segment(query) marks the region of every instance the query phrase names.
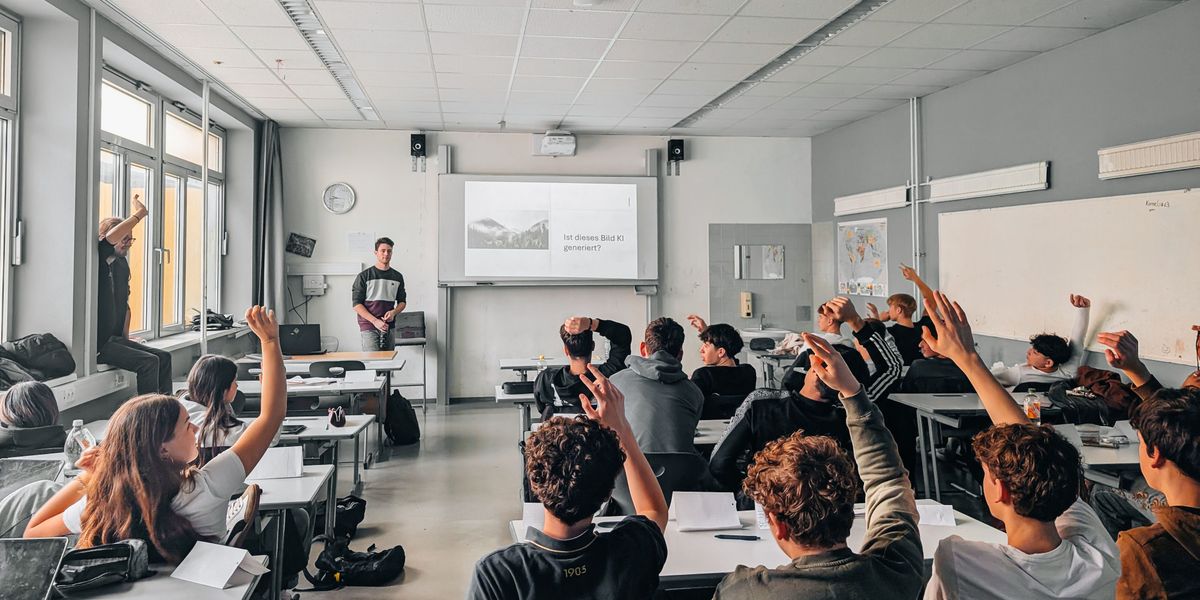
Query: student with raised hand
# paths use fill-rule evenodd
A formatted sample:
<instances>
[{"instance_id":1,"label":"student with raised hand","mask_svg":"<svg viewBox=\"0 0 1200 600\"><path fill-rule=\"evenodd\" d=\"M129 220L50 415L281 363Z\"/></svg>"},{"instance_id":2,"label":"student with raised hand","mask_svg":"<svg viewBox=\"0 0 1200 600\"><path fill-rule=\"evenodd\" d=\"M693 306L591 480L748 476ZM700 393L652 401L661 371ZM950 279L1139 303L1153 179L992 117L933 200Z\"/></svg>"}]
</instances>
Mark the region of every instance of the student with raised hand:
<instances>
[{"instance_id":1,"label":"student with raised hand","mask_svg":"<svg viewBox=\"0 0 1200 600\"><path fill-rule=\"evenodd\" d=\"M236 363L220 355L206 355L199 358L189 373L186 398L180 398L191 422L197 428L196 437L200 449L222 449L232 446L248 429L249 424L237 418L233 405L238 390L237 381L238 369ZM271 445L278 443L279 431L277 429ZM201 452L202 463L206 454Z\"/></svg>"},{"instance_id":2,"label":"student with raised hand","mask_svg":"<svg viewBox=\"0 0 1200 600\"><path fill-rule=\"evenodd\" d=\"M594 380L581 379L598 404L594 409L588 396L579 397L587 417L558 417L547 420L528 440L526 471L536 497L544 506L544 527L527 529L525 543L515 544L485 556L476 565L467 597L472 600L564 598L649 598L654 595L667 552L663 531L667 522L668 507L654 473L640 449L624 412L624 395L592 364L588 369ZM611 495L618 474L624 470L636 515L625 517L608 533L598 533L592 522L594 514Z\"/></svg>"},{"instance_id":3,"label":"student with raised hand","mask_svg":"<svg viewBox=\"0 0 1200 600\"><path fill-rule=\"evenodd\" d=\"M866 397L865 388L846 365L840 353L819 337L803 334L814 353L813 370L824 384L837 391L843 404L857 468L832 439L798 432L769 444L757 454L743 485L745 492L762 505L777 543L793 562L776 568L740 566L718 585L714 600L834 597L849 600L873 600L879 598L915 598L919 593L923 576L923 558L914 493L896 447L877 407ZM866 490L866 533L861 550L857 554L846 546L854 518L854 505L860 478Z\"/></svg>"},{"instance_id":4,"label":"student with raised hand","mask_svg":"<svg viewBox=\"0 0 1200 600\"><path fill-rule=\"evenodd\" d=\"M171 396L153 394L136 397L121 406L110 421L106 436L85 474L70 483L35 514L25 532L25 537L54 537L79 534L79 546L84 548L132 538L146 540L152 559L178 563L187 555L196 541L220 541L226 533L226 511L229 498L241 489L246 476L258 464L282 423L286 408L286 378L279 342L278 325L274 313L257 306L247 310L246 321L261 342L263 361L261 413L231 448L199 468L189 465L198 455L196 431L181 403Z\"/></svg>"},{"instance_id":5,"label":"student with raised hand","mask_svg":"<svg viewBox=\"0 0 1200 600\"><path fill-rule=\"evenodd\" d=\"M576 398L590 393L581 381L587 373L596 345L594 336L598 334L609 341L608 357L598 368L607 378L625 368L625 360L631 355L632 334L629 327L619 322L591 317L573 316L566 319L558 330L563 344L563 352L569 362L566 366L543 369L536 378L533 392L538 411L546 419L556 412L555 400L560 400L564 406L570 407L566 412L579 412Z\"/></svg>"},{"instance_id":6,"label":"student with raised hand","mask_svg":"<svg viewBox=\"0 0 1200 600\"><path fill-rule=\"evenodd\" d=\"M703 365L692 373L691 380L700 390L706 401L712 394L745 396L757 388L757 373L752 365L741 363L735 358L745 345L740 334L733 326L722 323L709 326L701 316L693 314L687 317L688 321L697 331L701 342L700 355Z\"/></svg>"},{"instance_id":7,"label":"student with raised hand","mask_svg":"<svg viewBox=\"0 0 1200 600\"><path fill-rule=\"evenodd\" d=\"M885 398L901 379L903 367L903 359L892 338L888 335L886 327L880 321L863 319L857 311L852 301L847 297L842 296L834 298L820 308L831 313L834 319L848 325L854 333L854 337L867 351L874 365L874 371L864 384L868 398L874 403Z\"/></svg>"},{"instance_id":8,"label":"student with raised hand","mask_svg":"<svg viewBox=\"0 0 1200 600\"><path fill-rule=\"evenodd\" d=\"M943 540L935 553L932 576L925 591L925 599L992 598L1049 599L1053 598L1112 599L1121 567L1116 548L1093 509L1077 496L1082 478L1079 451L1050 427L1031 424L1019 406L986 367L975 350L973 336L964 310L939 292L925 300L927 314L935 324L936 337L926 329L923 339L934 351L953 360L971 381L994 425L976 435L972 445L983 469L983 491L990 513L1005 524L1008 544L973 542L954 535Z\"/></svg>"},{"instance_id":9,"label":"student with raised hand","mask_svg":"<svg viewBox=\"0 0 1200 600\"><path fill-rule=\"evenodd\" d=\"M871 303L867 304L869 318L876 319L884 323L889 321L893 323L888 329L907 366L921 357L919 343L921 335L921 326L929 323L925 318L915 323L913 318L917 309L917 301L910 294L898 293L888 297L886 303L889 310L881 314L876 306Z\"/></svg>"},{"instance_id":10,"label":"student with raised hand","mask_svg":"<svg viewBox=\"0 0 1200 600\"><path fill-rule=\"evenodd\" d=\"M1030 340L1031 345L1027 352L1025 363L1010 366L998 361L989 370L1002 385L1011 387L1026 383L1038 383L1047 384L1075 378L1079 368L1083 363L1086 353L1085 339L1088 327L1091 301L1084 296L1071 294L1069 299L1071 304L1075 309L1075 320L1070 340L1051 333L1043 333L1033 336Z\"/></svg>"}]
</instances>

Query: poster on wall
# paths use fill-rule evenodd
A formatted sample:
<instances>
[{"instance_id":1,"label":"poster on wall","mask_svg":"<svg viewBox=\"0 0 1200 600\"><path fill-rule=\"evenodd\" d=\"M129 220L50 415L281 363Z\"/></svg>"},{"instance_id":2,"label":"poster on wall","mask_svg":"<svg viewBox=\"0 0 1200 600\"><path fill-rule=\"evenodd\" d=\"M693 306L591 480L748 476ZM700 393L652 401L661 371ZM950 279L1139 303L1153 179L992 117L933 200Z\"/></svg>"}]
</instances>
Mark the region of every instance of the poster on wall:
<instances>
[{"instance_id":1,"label":"poster on wall","mask_svg":"<svg viewBox=\"0 0 1200 600\"><path fill-rule=\"evenodd\" d=\"M887 250L887 219L873 219L838 224L838 294L845 294L886 297L888 293L887 279L888 275Z\"/></svg>"}]
</instances>

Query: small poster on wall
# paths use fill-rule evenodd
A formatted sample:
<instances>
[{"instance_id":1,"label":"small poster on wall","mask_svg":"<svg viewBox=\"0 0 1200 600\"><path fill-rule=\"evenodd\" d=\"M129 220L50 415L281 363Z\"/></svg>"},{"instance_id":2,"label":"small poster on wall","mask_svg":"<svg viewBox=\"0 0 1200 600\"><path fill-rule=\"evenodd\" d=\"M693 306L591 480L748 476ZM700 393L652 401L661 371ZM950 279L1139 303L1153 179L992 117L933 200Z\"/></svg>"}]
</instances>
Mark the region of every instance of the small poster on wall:
<instances>
[{"instance_id":1,"label":"small poster on wall","mask_svg":"<svg viewBox=\"0 0 1200 600\"><path fill-rule=\"evenodd\" d=\"M887 279L888 275L887 250L887 219L873 219L853 222L839 223L838 230L838 293L843 294L886 297L888 293Z\"/></svg>"}]
</instances>

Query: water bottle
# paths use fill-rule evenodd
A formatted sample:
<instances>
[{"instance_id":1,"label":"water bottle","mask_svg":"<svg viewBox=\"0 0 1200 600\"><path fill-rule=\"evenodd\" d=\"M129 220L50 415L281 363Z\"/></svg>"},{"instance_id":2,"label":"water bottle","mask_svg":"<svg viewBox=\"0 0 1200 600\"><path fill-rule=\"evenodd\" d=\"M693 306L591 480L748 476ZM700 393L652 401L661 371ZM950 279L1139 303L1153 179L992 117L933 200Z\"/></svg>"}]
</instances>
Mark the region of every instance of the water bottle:
<instances>
[{"instance_id":1,"label":"water bottle","mask_svg":"<svg viewBox=\"0 0 1200 600\"><path fill-rule=\"evenodd\" d=\"M91 432L83 427L83 420L77 419L72 422L72 428L67 434L64 448L64 452L66 456L66 471L69 473L75 473L80 470L75 466L84 451L88 448L95 446L97 442Z\"/></svg>"},{"instance_id":2,"label":"water bottle","mask_svg":"<svg viewBox=\"0 0 1200 600\"><path fill-rule=\"evenodd\" d=\"M1028 391L1026 395L1023 403L1025 415L1033 424L1041 424L1041 415L1042 403L1039 395L1032 391Z\"/></svg>"}]
</instances>

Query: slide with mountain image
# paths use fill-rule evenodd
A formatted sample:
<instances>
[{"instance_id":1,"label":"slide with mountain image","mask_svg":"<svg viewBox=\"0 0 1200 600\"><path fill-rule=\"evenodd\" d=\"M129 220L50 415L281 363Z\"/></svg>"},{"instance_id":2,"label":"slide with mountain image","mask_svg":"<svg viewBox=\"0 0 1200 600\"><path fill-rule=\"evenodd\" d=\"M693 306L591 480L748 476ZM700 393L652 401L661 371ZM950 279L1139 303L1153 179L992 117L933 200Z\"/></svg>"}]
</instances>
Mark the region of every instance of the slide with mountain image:
<instances>
[{"instance_id":1,"label":"slide with mountain image","mask_svg":"<svg viewBox=\"0 0 1200 600\"><path fill-rule=\"evenodd\" d=\"M469 222L467 228L467 248L472 249L545 250L549 250L549 216L548 212L523 211L500 211L491 216ZM538 219L531 224L522 225L531 218Z\"/></svg>"}]
</instances>

